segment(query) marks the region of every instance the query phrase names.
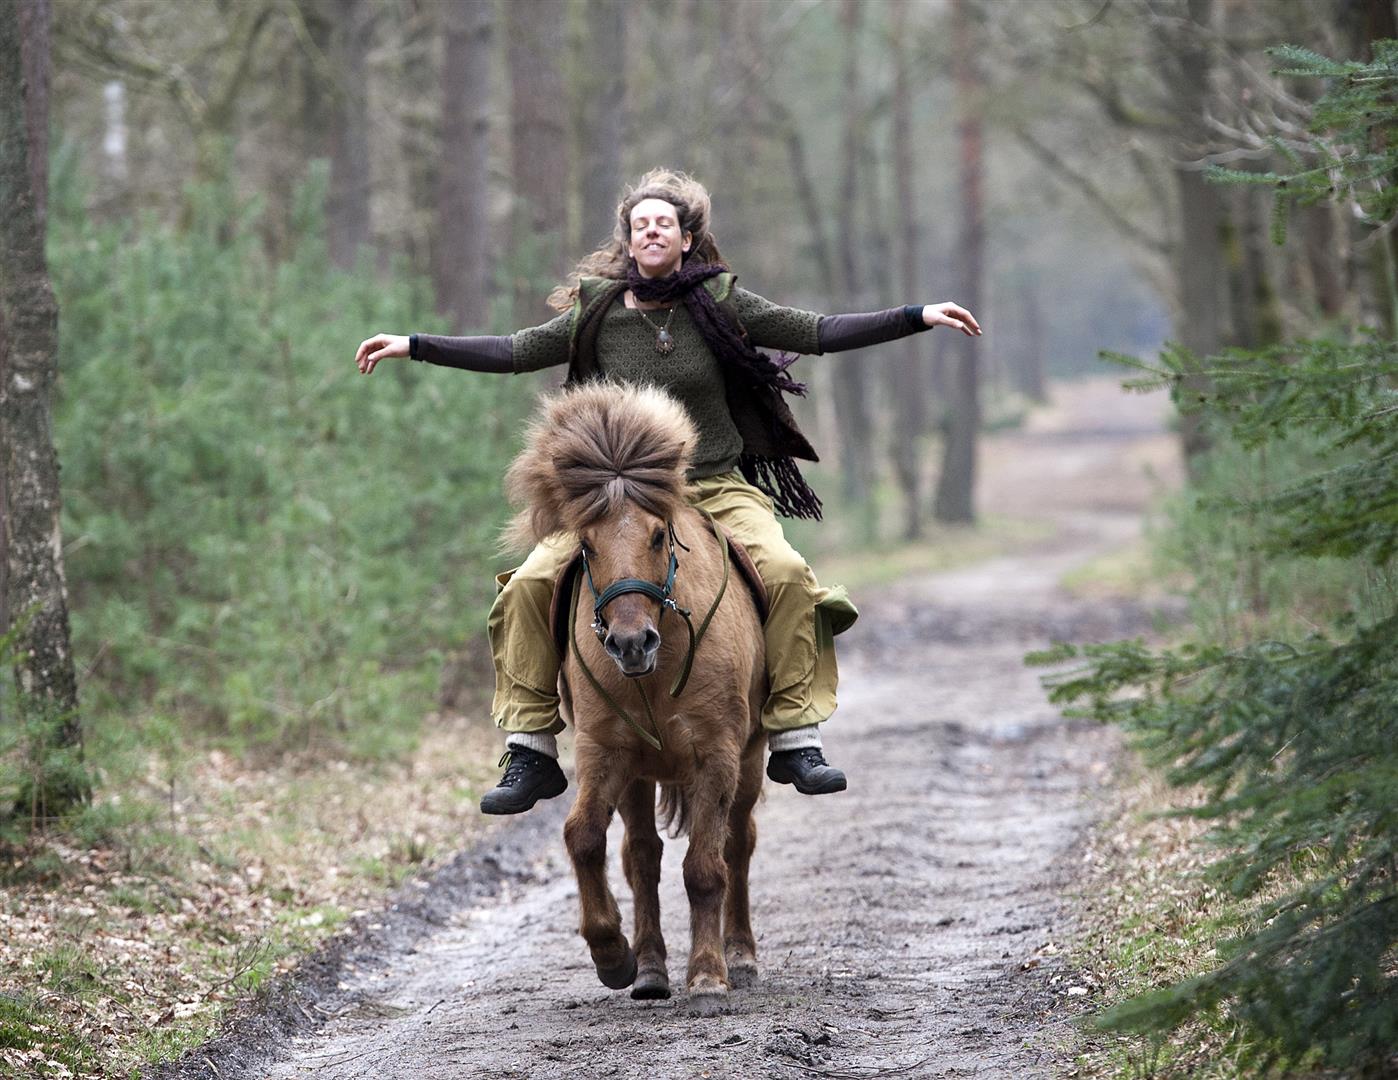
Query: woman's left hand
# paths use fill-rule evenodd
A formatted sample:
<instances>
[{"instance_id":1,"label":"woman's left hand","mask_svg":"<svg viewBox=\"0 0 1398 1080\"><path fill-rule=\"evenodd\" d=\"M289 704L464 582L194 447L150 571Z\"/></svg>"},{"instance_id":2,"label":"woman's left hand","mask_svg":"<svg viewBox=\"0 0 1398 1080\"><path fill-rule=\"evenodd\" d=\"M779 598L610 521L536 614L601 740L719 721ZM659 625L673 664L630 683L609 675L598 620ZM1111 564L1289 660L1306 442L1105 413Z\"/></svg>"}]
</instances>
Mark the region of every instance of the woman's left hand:
<instances>
[{"instance_id":1,"label":"woman's left hand","mask_svg":"<svg viewBox=\"0 0 1398 1080\"><path fill-rule=\"evenodd\" d=\"M981 328L969 311L952 302L945 302L939 304L925 305L922 311L923 321L930 327L944 325L959 329L969 337L981 336Z\"/></svg>"}]
</instances>

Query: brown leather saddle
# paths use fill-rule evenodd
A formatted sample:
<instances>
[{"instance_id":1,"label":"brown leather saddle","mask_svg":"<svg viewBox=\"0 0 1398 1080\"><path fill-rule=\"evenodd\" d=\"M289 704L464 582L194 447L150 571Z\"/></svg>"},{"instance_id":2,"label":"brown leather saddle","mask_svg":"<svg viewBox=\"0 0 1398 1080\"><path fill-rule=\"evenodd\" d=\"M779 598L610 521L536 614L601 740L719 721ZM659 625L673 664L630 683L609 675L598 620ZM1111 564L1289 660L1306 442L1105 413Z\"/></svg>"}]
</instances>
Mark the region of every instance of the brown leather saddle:
<instances>
[{"instance_id":1,"label":"brown leather saddle","mask_svg":"<svg viewBox=\"0 0 1398 1080\"><path fill-rule=\"evenodd\" d=\"M567 652L569 610L572 593L577 576L581 571L581 550L579 549L560 571L556 579L551 603L549 624L560 656L565 656ZM747 551L728 529L715 522L728 546L730 562L737 575L747 586L756 606L760 621L765 623L769 610L768 594L755 565Z\"/></svg>"}]
</instances>

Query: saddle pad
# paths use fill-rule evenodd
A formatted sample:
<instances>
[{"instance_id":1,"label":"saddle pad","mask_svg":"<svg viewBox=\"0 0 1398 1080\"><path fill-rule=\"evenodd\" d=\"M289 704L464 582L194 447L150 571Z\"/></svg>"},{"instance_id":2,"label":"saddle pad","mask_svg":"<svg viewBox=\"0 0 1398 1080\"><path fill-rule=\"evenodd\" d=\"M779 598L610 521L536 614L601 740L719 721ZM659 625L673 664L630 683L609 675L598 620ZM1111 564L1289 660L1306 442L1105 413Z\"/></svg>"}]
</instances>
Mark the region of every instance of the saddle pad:
<instances>
[{"instance_id":1,"label":"saddle pad","mask_svg":"<svg viewBox=\"0 0 1398 1080\"><path fill-rule=\"evenodd\" d=\"M552 629L556 646L561 656L567 654L569 606L576 576L581 572L581 551L579 550L565 565L556 578L551 604L549 624ZM761 622L765 623L769 609L768 594L755 565L747 551L721 523L719 528L728 545L730 565L730 587L735 577L745 583L754 601ZM696 623L703 616L703 611L693 612ZM679 572L683 574L683 563Z\"/></svg>"}]
</instances>

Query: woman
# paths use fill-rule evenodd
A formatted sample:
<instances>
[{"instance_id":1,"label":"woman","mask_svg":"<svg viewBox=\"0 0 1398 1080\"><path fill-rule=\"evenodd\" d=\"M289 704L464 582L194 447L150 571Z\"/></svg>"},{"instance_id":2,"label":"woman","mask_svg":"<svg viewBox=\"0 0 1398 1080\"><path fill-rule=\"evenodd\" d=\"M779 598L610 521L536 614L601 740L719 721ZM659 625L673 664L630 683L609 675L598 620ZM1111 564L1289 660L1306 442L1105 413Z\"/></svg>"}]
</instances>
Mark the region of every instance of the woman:
<instances>
[{"instance_id":1,"label":"woman","mask_svg":"<svg viewBox=\"0 0 1398 1080\"><path fill-rule=\"evenodd\" d=\"M758 345L798 353L832 352L875 344L942 324L976 337L981 331L972 314L953 303L900 307L872 313L828 316L781 307L735 286L709 229L711 199L701 184L682 173L654 169L629 190L618 208L614 236L608 244L581 261L569 284L554 290L549 302L563 313L548 323L504 336L374 335L359 345L355 363L367 375L382 359L404 357L475 371L520 373L568 363L569 382L600 376L661 386L686 407L699 433L691 474L694 504L709 511L746 546L769 592L769 616L764 628L771 691L761 719L769 735L768 777L810 795L845 790L846 777L823 758L819 725L835 710L834 637L858 616L841 589L822 589L802 557L786 541L774 513L819 518L820 502L802 479L792 458L816 459L780 395L805 390L784 373L793 356L777 360L757 351ZM547 622L554 581L577 544L566 536L540 543L519 568L498 578L501 587L487 623L497 678L491 715L508 733L506 773L480 803L483 813L518 813L567 789L557 759L559 661Z\"/></svg>"}]
</instances>

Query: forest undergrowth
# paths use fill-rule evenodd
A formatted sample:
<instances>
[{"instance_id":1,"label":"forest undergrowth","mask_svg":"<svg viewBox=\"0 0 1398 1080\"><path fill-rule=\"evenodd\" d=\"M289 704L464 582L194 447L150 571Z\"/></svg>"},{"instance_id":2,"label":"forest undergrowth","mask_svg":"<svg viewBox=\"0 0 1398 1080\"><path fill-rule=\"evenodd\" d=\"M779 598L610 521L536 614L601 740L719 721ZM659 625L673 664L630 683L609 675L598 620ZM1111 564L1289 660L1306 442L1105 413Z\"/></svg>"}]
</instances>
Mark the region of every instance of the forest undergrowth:
<instances>
[{"instance_id":1,"label":"forest undergrowth","mask_svg":"<svg viewBox=\"0 0 1398 1080\"><path fill-rule=\"evenodd\" d=\"M1101 1076L1386 1076L1398 1071L1398 655L1398 346L1374 330L1336 324L1322 336L1202 357L1170 345L1155 364L1115 357L1144 373L1127 385L1171 388L1177 407L1202 421L1213 445L1157 535L1156 553L1167 573L1189 573L1193 626L1165 649L1138 641L1049 649L1034 660L1078 665L1049 677L1052 699L1127 729L1153 776L1175 789L1167 796L1147 785L1132 795L1120 828L1108 836L1102 903L1089 924L1086 963L1112 972L1111 982L1087 1059ZM1393 174L1398 152L1384 134L1397 116L1398 42L1376 42L1374 62L1335 62L1291 46L1273 51L1288 73L1326 79L1306 153L1276 143L1290 167L1286 173L1214 172L1219 183L1266 183L1276 190L1275 239L1282 243L1290 204L1349 198L1368 224L1388 230L1398 213L1398 191L1373 179Z\"/></svg>"}]
</instances>

